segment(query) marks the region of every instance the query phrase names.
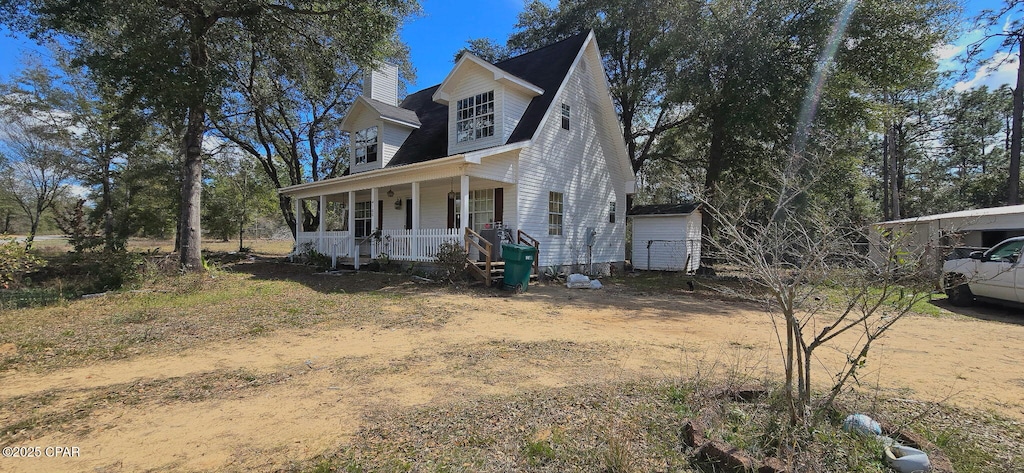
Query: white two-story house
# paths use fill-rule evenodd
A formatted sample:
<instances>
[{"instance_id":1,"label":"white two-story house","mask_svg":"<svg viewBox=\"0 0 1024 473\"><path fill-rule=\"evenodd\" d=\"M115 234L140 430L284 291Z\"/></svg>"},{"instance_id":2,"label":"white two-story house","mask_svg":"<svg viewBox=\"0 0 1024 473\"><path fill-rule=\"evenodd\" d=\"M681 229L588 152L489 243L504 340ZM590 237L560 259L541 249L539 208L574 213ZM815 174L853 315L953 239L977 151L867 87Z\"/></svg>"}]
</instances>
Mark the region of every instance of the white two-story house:
<instances>
[{"instance_id":1,"label":"white two-story house","mask_svg":"<svg viewBox=\"0 0 1024 473\"><path fill-rule=\"evenodd\" d=\"M447 239L466 243L472 255L482 261L487 259L480 247L499 243L494 229L507 229L513 241L538 246L540 267L592 264L596 272L624 260L626 196L634 192L634 177L594 36L590 33L579 35L493 65L469 53L463 55L441 84L410 94L399 104L397 70L387 65L371 73L364 81L364 93L351 108L341 127L350 134L351 163L348 175L284 188L279 192L294 197L297 216L300 199L319 210L319 227L312 231L297 228L297 249L307 245L331 257L356 262L386 254L391 261L431 261L439 244Z\"/></svg>"}]
</instances>

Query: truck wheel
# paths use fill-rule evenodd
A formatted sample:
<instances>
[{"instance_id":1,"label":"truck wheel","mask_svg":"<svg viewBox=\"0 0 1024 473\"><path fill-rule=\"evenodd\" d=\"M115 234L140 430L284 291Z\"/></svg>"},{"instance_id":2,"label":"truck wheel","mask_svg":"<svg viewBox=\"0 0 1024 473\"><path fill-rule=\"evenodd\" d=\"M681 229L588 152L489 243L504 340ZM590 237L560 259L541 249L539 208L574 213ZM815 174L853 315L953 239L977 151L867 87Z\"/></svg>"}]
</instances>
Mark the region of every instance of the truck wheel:
<instances>
[{"instance_id":1,"label":"truck wheel","mask_svg":"<svg viewBox=\"0 0 1024 473\"><path fill-rule=\"evenodd\" d=\"M964 307L972 305L974 301L974 297L968 285L964 281L963 276L957 275L948 275L946 278L947 288L945 292L951 304L960 307Z\"/></svg>"}]
</instances>

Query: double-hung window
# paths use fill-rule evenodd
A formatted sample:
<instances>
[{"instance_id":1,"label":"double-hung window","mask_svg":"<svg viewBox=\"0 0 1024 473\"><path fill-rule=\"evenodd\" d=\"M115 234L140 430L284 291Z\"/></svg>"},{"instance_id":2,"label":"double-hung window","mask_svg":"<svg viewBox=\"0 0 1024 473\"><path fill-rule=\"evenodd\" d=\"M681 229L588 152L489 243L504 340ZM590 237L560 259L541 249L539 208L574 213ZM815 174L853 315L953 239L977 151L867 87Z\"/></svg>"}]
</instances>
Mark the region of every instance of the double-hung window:
<instances>
[{"instance_id":1,"label":"double-hung window","mask_svg":"<svg viewBox=\"0 0 1024 473\"><path fill-rule=\"evenodd\" d=\"M456 111L456 130L457 142L462 142L494 136L494 92L490 91L466 98L458 101Z\"/></svg>"},{"instance_id":2,"label":"double-hung window","mask_svg":"<svg viewBox=\"0 0 1024 473\"><path fill-rule=\"evenodd\" d=\"M563 194L559 192L549 192L548 235L563 235L563 219L564 215L563 198Z\"/></svg>"},{"instance_id":3,"label":"double-hung window","mask_svg":"<svg viewBox=\"0 0 1024 473\"><path fill-rule=\"evenodd\" d=\"M368 202L356 202L354 210L355 230L355 238L362 238L372 234L372 202L366 201Z\"/></svg>"},{"instance_id":4,"label":"double-hung window","mask_svg":"<svg viewBox=\"0 0 1024 473\"><path fill-rule=\"evenodd\" d=\"M355 164L361 164L377 161L378 139L378 129L376 125L359 131L355 134Z\"/></svg>"},{"instance_id":5,"label":"double-hung window","mask_svg":"<svg viewBox=\"0 0 1024 473\"><path fill-rule=\"evenodd\" d=\"M493 223L494 219L494 207L495 203L494 192L494 188L490 189L483 189L470 191L469 210L470 227L474 230L478 232L485 229L487 225Z\"/></svg>"}]
</instances>

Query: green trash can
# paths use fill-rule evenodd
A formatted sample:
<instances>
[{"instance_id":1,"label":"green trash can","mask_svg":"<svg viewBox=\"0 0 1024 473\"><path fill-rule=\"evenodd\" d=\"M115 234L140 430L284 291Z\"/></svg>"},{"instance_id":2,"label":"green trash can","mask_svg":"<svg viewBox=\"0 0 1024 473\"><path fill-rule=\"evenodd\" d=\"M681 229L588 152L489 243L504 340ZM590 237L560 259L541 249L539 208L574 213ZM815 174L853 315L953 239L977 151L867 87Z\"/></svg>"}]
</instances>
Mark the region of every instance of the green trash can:
<instances>
[{"instance_id":1,"label":"green trash can","mask_svg":"<svg viewBox=\"0 0 1024 473\"><path fill-rule=\"evenodd\" d=\"M526 292L527 290L533 266L537 256L537 248L532 246L508 243L502 243L502 255L505 262L503 283L502 287L509 290L513 290L517 293Z\"/></svg>"}]
</instances>

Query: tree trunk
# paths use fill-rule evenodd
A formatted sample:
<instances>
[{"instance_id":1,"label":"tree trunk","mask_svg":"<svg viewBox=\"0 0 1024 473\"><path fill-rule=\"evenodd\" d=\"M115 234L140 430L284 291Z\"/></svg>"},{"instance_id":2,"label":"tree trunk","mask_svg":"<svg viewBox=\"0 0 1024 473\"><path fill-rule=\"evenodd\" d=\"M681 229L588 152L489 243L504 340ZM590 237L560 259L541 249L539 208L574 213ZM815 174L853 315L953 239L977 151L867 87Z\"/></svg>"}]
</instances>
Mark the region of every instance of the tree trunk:
<instances>
[{"instance_id":1,"label":"tree trunk","mask_svg":"<svg viewBox=\"0 0 1024 473\"><path fill-rule=\"evenodd\" d=\"M713 203L716 199L717 187L726 166L725 147L726 131L721 112L715 113L710 124L711 137L704 185L705 197ZM705 242L710 241L714 235L714 217L708 212L702 212L702 237Z\"/></svg>"},{"instance_id":2,"label":"tree trunk","mask_svg":"<svg viewBox=\"0 0 1024 473\"><path fill-rule=\"evenodd\" d=\"M1009 205L1016 205L1020 203L1020 164L1022 129L1022 115L1024 115L1024 60L1019 60L1016 83L1013 93L1013 106L1009 171L1008 186L1008 197L1007 201ZM1017 37L1019 55L1024 51L1024 33Z\"/></svg>"},{"instance_id":3,"label":"tree trunk","mask_svg":"<svg viewBox=\"0 0 1024 473\"><path fill-rule=\"evenodd\" d=\"M202 272L201 236L202 150L207 114L207 95L209 84L209 53L205 36L216 19L207 17L201 7L197 7L190 19L191 29L191 37L189 65L197 79L199 92L189 98L187 122L183 140L183 152L184 156L180 202L180 267L187 272Z\"/></svg>"},{"instance_id":4,"label":"tree trunk","mask_svg":"<svg viewBox=\"0 0 1024 473\"><path fill-rule=\"evenodd\" d=\"M104 238L107 251L112 251L116 248L114 233L114 222L112 206L111 187L111 174L110 169L111 161L108 157L105 161L102 173L102 198L104 225Z\"/></svg>"},{"instance_id":5,"label":"tree trunk","mask_svg":"<svg viewBox=\"0 0 1024 473\"><path fill-rule=\"evenodd\" d=\"M889 176L891 207L890 219L896 220L901 218L901 206L900 204L901 198L899 190L899 170L896 141L897 140L896 131L896 124L890 123L886 132L889 136L888 142L889 168Z\"/></svg>"},{"instance_id":6,"label":"tree trunk","mask_svg":"<svg viewBox=\"0 0 1024 473\"><path fill-rule=\"evenodd\" d=\"M882 161L882 179L883 199L882 203L883 211L883 220L888 221L893 219L891 214L890 189L890 183L889 162L890 158L889 153L889 134L888 131L884 134L882 144L883 148Z\"/></svg>"},{"instance_id":7,"label":"tree trunk","mask_svg":"<svg viewBox=\"0 0 1024 473\"><path fill-rule=\"evenodd\" d=\"M238 250L240 253L242 252L244 247L243 243L244 223L239 223L239 234L238 232L239 240L239 246Z\"/></svg>"},{"instance_id":8,"label":"tree trunk","mask_svg":"<svg viewBox=\"0 0 1024 473\"><path fill-rule=\"evenodd\" d=\"M33 243L37 232L41 214L37 214L33 219L30 215L30 229L29 233L26 238L25 243L25 250L32 250Z\"/></svg>"},{"instance_id":9,"label":"tree trunk","mask_svg":"<svg viewBox=\"0 0 1024 473\"><path fill-rule=\"evenodd\" d=\"M294 213L291 196L279 195L279 205L287 225L292 235L294 240L297 240L296 227L295 223L296 221L296 217Z\"/></svg>"},{"instance_id":10,"label":"tree trunk","mask_svg":"<svg viewBox=\"0 0 1024 473\"><path fill-rule=\"evenodd\" d=\"M201 250L201 202L202 180L202 145L206 115L205 107L201 105L192 105L189 111L188 124L184 139L184 147L185 159L183 165L181 196L181 209L179 222L180 234L180 264L183 270L189 272L199 272L203 270Z\"/></svg>"}]
</instances>

